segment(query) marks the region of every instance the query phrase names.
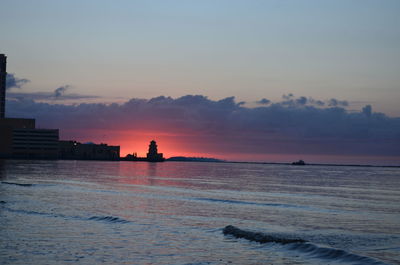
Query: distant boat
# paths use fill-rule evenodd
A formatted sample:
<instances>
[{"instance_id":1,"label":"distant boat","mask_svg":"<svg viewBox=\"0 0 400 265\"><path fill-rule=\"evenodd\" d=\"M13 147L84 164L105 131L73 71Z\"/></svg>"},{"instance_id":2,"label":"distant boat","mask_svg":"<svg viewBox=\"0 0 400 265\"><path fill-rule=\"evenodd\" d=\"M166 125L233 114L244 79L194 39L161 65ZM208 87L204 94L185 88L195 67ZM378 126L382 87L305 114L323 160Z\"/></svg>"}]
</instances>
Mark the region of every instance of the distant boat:
<instances>
[{"instance_id":1,"label":"distant boat","mask_svg":"<svg viewBox=\"0 0 400 265\"><path fill-rule=\"evenodd\" d=\"M305 162L302 160L298 160L300 161L292 162L292 165L305 165Z\"/></svg>"}]
</instances>

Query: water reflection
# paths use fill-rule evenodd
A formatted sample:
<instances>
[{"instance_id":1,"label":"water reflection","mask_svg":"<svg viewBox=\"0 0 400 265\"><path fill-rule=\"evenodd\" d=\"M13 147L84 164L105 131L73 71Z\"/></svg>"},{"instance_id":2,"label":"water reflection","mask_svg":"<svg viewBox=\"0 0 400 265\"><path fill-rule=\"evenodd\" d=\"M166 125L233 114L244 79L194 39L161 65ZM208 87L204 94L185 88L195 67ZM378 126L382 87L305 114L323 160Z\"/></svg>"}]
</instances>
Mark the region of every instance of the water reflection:
<instances>
[{"instance_id":1,"label":"water reflection","mask_svg":"<svg viewBox=\"0 0 400 265\"><path fill-rule=\"evenodd\" d=\"M5 169L5 165L6 161L2 159L0 159L0 180L3 179L5 179L6 174Z\"/></svg>"},{"instance_id":2,"label":"water reflection","mask_svg":"<svg viewBox=\"0 0 400 265\"><path fill-rule=\"evenodd\" d=\"M160 164L158 163L148 162L147 165L147 171L148 171L147 175L151 177L152 176L157 176L157 166Z\"/></svg>"},{"instance_id":3,"label":"water reflection","mask_svg":"<svg viewBox=\"0 0 400 265\"><path fill-rule=\"evenodd\" d=\"M119 174L124 177L119 177L115 180L121 183L134 185L147 186L168 186L183 187L187 187L190 185L186 181L190 179L190 174L185 178L183 177L177 178L178 170L172 166L164 163L140 162L121 162L119 165Z\"/></svg>"}]
</instances>

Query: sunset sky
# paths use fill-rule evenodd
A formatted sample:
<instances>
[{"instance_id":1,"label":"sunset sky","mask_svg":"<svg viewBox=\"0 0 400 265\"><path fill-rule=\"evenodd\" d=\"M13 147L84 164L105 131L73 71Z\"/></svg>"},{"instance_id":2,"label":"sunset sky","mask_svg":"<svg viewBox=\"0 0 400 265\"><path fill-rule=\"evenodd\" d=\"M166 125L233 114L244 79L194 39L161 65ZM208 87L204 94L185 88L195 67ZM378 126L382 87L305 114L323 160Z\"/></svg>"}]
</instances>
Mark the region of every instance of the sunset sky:
<instances>
[{"instance_id":1,"label":"sunset sky","mask_svg":"<svg viewBox=\"0 0 400 265\"><path fill-rule=\"evenodd\" d=\"M215 157L233 160L286 162L301 159L313 162L400 164L400 1L394 0L277 1L248 0L114 1L50 0L44 1L0 0L0 52L8 56L7 116L36 118L40 128L60 128L61 138L120 145L122 155L134 152L144 156L149 141L155 139L167 157L178 155Z\"/></svg>"}]
</instances>

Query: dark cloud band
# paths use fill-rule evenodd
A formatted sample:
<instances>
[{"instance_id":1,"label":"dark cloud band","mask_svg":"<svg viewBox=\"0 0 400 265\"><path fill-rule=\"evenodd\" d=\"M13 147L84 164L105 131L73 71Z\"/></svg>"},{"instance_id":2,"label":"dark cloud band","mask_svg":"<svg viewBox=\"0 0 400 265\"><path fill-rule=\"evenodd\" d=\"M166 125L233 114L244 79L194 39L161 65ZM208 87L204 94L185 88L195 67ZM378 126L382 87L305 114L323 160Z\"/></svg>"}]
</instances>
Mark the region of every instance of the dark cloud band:
<instances>
[{"instance_id":1,"label":"dark cloud band","mask_svg":"<svg viewBox=\"0 0 400 265\"><path fill-rule=\"evenodd\" d=\"M42 126L64 129L89 130L97 129L106 130L123 130L160 132L173 134L187 135L192 141L197 140L207 142L207 146L212 146L226 152L236 151L249 153L254 152L277 153L294 152L316 154L347 154L400 156L400 118L393 118L380 113L373 113L371 106L366 106L361 112L349 112L341 107L326 107L310 106L290 96L288 100L292 100L294 104L287 104L286 101L253 108L244 107L241 102L237 102L231 97L220 100L211 100L204 96L198 95L188 95L178 98L165 97L163 96L150 99L140 99L134 98L123 104L87 104L71 105L40 103L26 99L10 100L7 104L9 115L17 117L35 117Z\"/></svg>"}]
</instances>

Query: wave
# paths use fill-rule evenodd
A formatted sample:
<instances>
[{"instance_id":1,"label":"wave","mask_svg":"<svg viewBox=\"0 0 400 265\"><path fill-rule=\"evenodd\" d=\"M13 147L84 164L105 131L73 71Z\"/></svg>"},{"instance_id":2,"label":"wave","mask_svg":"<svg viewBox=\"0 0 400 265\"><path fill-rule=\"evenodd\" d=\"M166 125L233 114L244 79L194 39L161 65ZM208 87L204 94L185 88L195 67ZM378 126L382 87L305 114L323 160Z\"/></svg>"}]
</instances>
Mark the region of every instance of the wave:
<instances>
[{"instance_id":1,"label":"wave","mask_svg":"<svg viewBox=\"0 0 400 265\"><path fill-rule=\"evenodd\" d=\"M40 212L29 210L18 209L14 209L6 207L2 208L8 211L21 214L34 215L38 215L50 217L64 217L66 216L52 214L50 213Z\"/></svg>"},{"instance_id":2,"label":"wave","mask_svg":"<svg viewBox=\"0 0 400 265\"><path fill-rule=\"evenodd\" d=\"M247 205L262 206L271 207L284 208L296 210L304 210L317 212L336 213L345 213L348 211L343 210L325 209L299 205L290 204L276 203L264 203L247 201L233 200L222 199L208 198L193 198L194 200L218 203L236 204L241 205Z\"/></svg>"},{"instance_id":3,"label":"wave","mask_svg":"<svg viewBox=\"0 0 400 265\"><path fill-rule=\"evenodd\" d=\"M34 215L44 216L48 217L57 218L71 219L76 220L81 220L88 221L86 220L93 221L104 221L112 223L130 223L130 221L118 217L108 216L94 216L87 218L86 218L79 216L68 216L60 214L56 214L36 211L19 209L14 209L6 207L2 207L2 209L7 210L7 211L21 214Z\"/></svg>"},{"instance_id":4,"label":"wave","mask_svg":"<svg viewBox=\"0 0 400 265\"><path fill-rule=\"evenodd\" d=\"M334 260L348 263L356 265L383 265L387 264L369 257L359 255L350 253L344 250L318 246L311 243L304 243L302 244L293 244L289 246L289 250L296 250L307 254L312 257L317 258L330 260Z\"/></svg>"},{"instance_id":5,"label":"wave","mask_svg":"<svg viewBox=\"0 0 400 265\"><path fill-rule=\"evenodd\" d=\"M30 187L34 185L34 184L19 183L9 182L4 181L0 182L3 184L12 185L22 186L26 187Z\"/></svg>"},{"instance_id":6,"label":"wave","mask_svg":"<svg viewBox=\"0 0 400 265\"><path fill-rule=\"evenodd\" d=\"M229 235L233 236L237 238L242 238L263 244L268 243L276 243L284 245L290 250L293 250L305 253L311 257L316 258L334 261L343 262L355 265L385 265L385 263L376 260L372 258L355 254L349 253L344 250L325 247L321 247L302 239L298 238L289 238L269 235L262 233L243 230L231 225L227 225L223 230L223 235Z\"/></svg>"},{"instance_id":7,"label":"wave","mask_svg":"<svg viewBox=\"0 0 400 265\"><path fill-rule=\"evenodd\" d=\"M258 232L254 232L243 230L231 225L227 225L223 230L224 235L231 235L237 238L243 238L248 240L257 242L262 243L262 244L271 242L276 243L282 244L297 243L302 243L306 242L306 241L302 239L292 238L294 239L288 238L284 238L268 235Z\"/></svg>"},{"instance_id":8,"label":"wave","mask_svg":"<svg viewBox=\"0 0 400 265\"><path fill-rule=\"evenodd\" d=\"M94 216L87 219L89 220L104 221L114 223L128 223L131 222L124 219L118 217L108 216Z\"/></svg>"},{"instance_id":9,"label":"wave","mask_svg":"<svg viewBox=\"0 0 400 265\"><path fill-rule=\"evenodd\" d=\"M253 205L264 206L281 207L285 207L287 208L291 207L296 208L300 208L301 206L292 205L288 204L267 203L262 203L245 201L229 200L223 199L205 198L194 198L195 200L212 202L216 202L234 204Z\"/></svg>"}]
</instances>

